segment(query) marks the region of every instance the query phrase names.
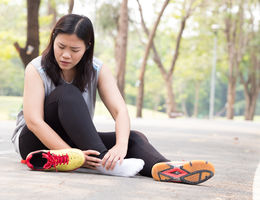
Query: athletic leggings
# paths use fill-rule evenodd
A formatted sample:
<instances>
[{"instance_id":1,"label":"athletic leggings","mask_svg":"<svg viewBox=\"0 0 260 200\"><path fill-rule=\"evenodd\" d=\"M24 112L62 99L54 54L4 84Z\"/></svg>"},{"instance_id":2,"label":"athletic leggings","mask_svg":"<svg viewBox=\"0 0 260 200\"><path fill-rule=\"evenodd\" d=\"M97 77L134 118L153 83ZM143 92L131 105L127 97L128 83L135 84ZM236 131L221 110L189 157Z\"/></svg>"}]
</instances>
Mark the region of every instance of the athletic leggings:
<instances>
[{"instance_id":1,"label":"athletic leggings","mask_svg":"<svg viewBox=\"0 0 260 200\"><path fill-rule=\"evenodd\" d=\"M52 91L50 95L45 98L44 107L44 119L47 124L69 145L74 148L78 148L82 150L95 150L101 153L100 159L102 159L106 152L114 146L116 142L115 132L97 132L90 115L87 106L81 93L78 88L71 84L65 84L57 87ZM155 163L169 161L164 157L150 144L145 135L137 131L130 131L130 133L126 158L138 158L143 159L145 163L144 167L140 172L141 175L151 177L151 169ZM22 158L25 159L30 152L43 149L49 149L44 145L43 145L39 139L25 126L22 131L19 138L19 147Z\"/></svg>"}]
</instances>

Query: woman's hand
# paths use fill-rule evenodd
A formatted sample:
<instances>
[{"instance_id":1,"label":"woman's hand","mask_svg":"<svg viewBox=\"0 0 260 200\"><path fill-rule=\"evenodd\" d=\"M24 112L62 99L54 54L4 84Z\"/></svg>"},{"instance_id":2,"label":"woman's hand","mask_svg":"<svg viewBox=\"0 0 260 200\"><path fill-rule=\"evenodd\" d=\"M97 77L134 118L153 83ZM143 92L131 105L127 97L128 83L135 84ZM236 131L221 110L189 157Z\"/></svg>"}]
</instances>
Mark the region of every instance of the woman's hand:
<instances>
[{"instance_id":1,"label":"woman's hand","mask_svg":"<svg viewBox=\"0 0 260 200\"><path fill-rule=\"evenodd\" d=\"M83 152L85 156L85 162L82 167L93 169L96 169L97 166L101 166L101 164L102 160L98 158L91 156L92 155L97 155L97 156L101 154L97 151L93 150L86 150L84 151Z\"/></svg>"},{"instance_id":2,"label":"woman's hand","mask_svg":"<svg viewBox=\"0 0 260 200\"><path fill-rule=\"evenodd\" d=\"M121 164L126 155L127 151L127 145L123 144L118 144L113 147L107 152L102 160L102 164L107 170L109 169L113 170L115 166L117 161L120 160L120 164Z\"/></svg>"}]
</instances>

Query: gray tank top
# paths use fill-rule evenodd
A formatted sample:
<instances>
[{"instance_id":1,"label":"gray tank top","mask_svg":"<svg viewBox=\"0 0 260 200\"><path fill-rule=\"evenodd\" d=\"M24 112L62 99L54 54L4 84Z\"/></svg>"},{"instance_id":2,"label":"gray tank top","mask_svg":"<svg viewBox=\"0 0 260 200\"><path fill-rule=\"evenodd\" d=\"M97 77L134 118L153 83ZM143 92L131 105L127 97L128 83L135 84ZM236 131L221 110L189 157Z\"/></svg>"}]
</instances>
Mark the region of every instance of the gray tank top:
<instances>
[{"instance_id":1,"label":"gray tank top","mask_svg":"<svg viewBox=\"0 0 260 200\"><path fill-rule=\"evenodd\" d=\"M95 72L95 77L94 77L90 88L86 87L85 91L82 94L85 101L88 107L90 115L93 118L95 106L96 98L96 94L97 84L99 72L102 66L102 62L99 60L95 58L93 58L93 65ZM41 56L39 56L31 61L30 63L35 67L41 78L44 84L45 93L45 97L49 95L55 88L54 84L50 78L46 73L44 67L41 66ZM14 131L13 135L11 139L14 144L14 140L15 142L16 137L20 135L20 133L24 127L25 125L25 121L22 109L18 114L17 116L16 127Z\"/></svg>"}]
</instances>

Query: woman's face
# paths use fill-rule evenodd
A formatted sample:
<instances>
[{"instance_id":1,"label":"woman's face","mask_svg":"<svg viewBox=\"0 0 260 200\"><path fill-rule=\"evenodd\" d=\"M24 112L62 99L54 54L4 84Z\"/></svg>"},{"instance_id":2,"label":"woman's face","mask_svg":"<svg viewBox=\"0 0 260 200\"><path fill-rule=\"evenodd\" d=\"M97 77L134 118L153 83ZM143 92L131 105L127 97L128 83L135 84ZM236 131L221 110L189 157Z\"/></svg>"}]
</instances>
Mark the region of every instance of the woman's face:
<instances>
[{"instance_id":1,"label":"woman's face","mask_svg":"<svg viewBox=\"0 0 260 200\"><path fill-rule=\"evenodd\" d=\"M81 59L84 54L86 49L84 41L79 38L74 34L58 34L55 39L54 42L54 52L55 58L60 68L65 71L73 69L76 65Z\"/></svg>"}]
</instances>

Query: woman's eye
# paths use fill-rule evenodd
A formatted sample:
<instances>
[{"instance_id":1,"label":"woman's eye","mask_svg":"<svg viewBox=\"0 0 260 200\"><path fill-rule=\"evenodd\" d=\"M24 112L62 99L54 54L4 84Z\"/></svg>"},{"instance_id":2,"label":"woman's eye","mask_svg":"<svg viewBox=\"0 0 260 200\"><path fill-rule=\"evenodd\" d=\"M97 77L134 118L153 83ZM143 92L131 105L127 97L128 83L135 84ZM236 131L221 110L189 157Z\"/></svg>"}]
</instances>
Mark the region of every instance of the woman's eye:
<instances>
[{"instance_id":1,"label":"woman's eye","mask_svg":"<svg viewBox=\"0 0 260 200\"><path fill-rule=\"evenodd\" d=\"M79 52L79 50L71 50L74 52Z\"/></svg>"},{"instance_id":2,"label":"woman's eye","mask_svg":"<svg viewBox=\"0 0 260 200\"><path fill-rule=\"evenodd\" d=\"M64 49L64 47L60 46L59 47L60 49Z\"/></svg>"}]
</instances>

